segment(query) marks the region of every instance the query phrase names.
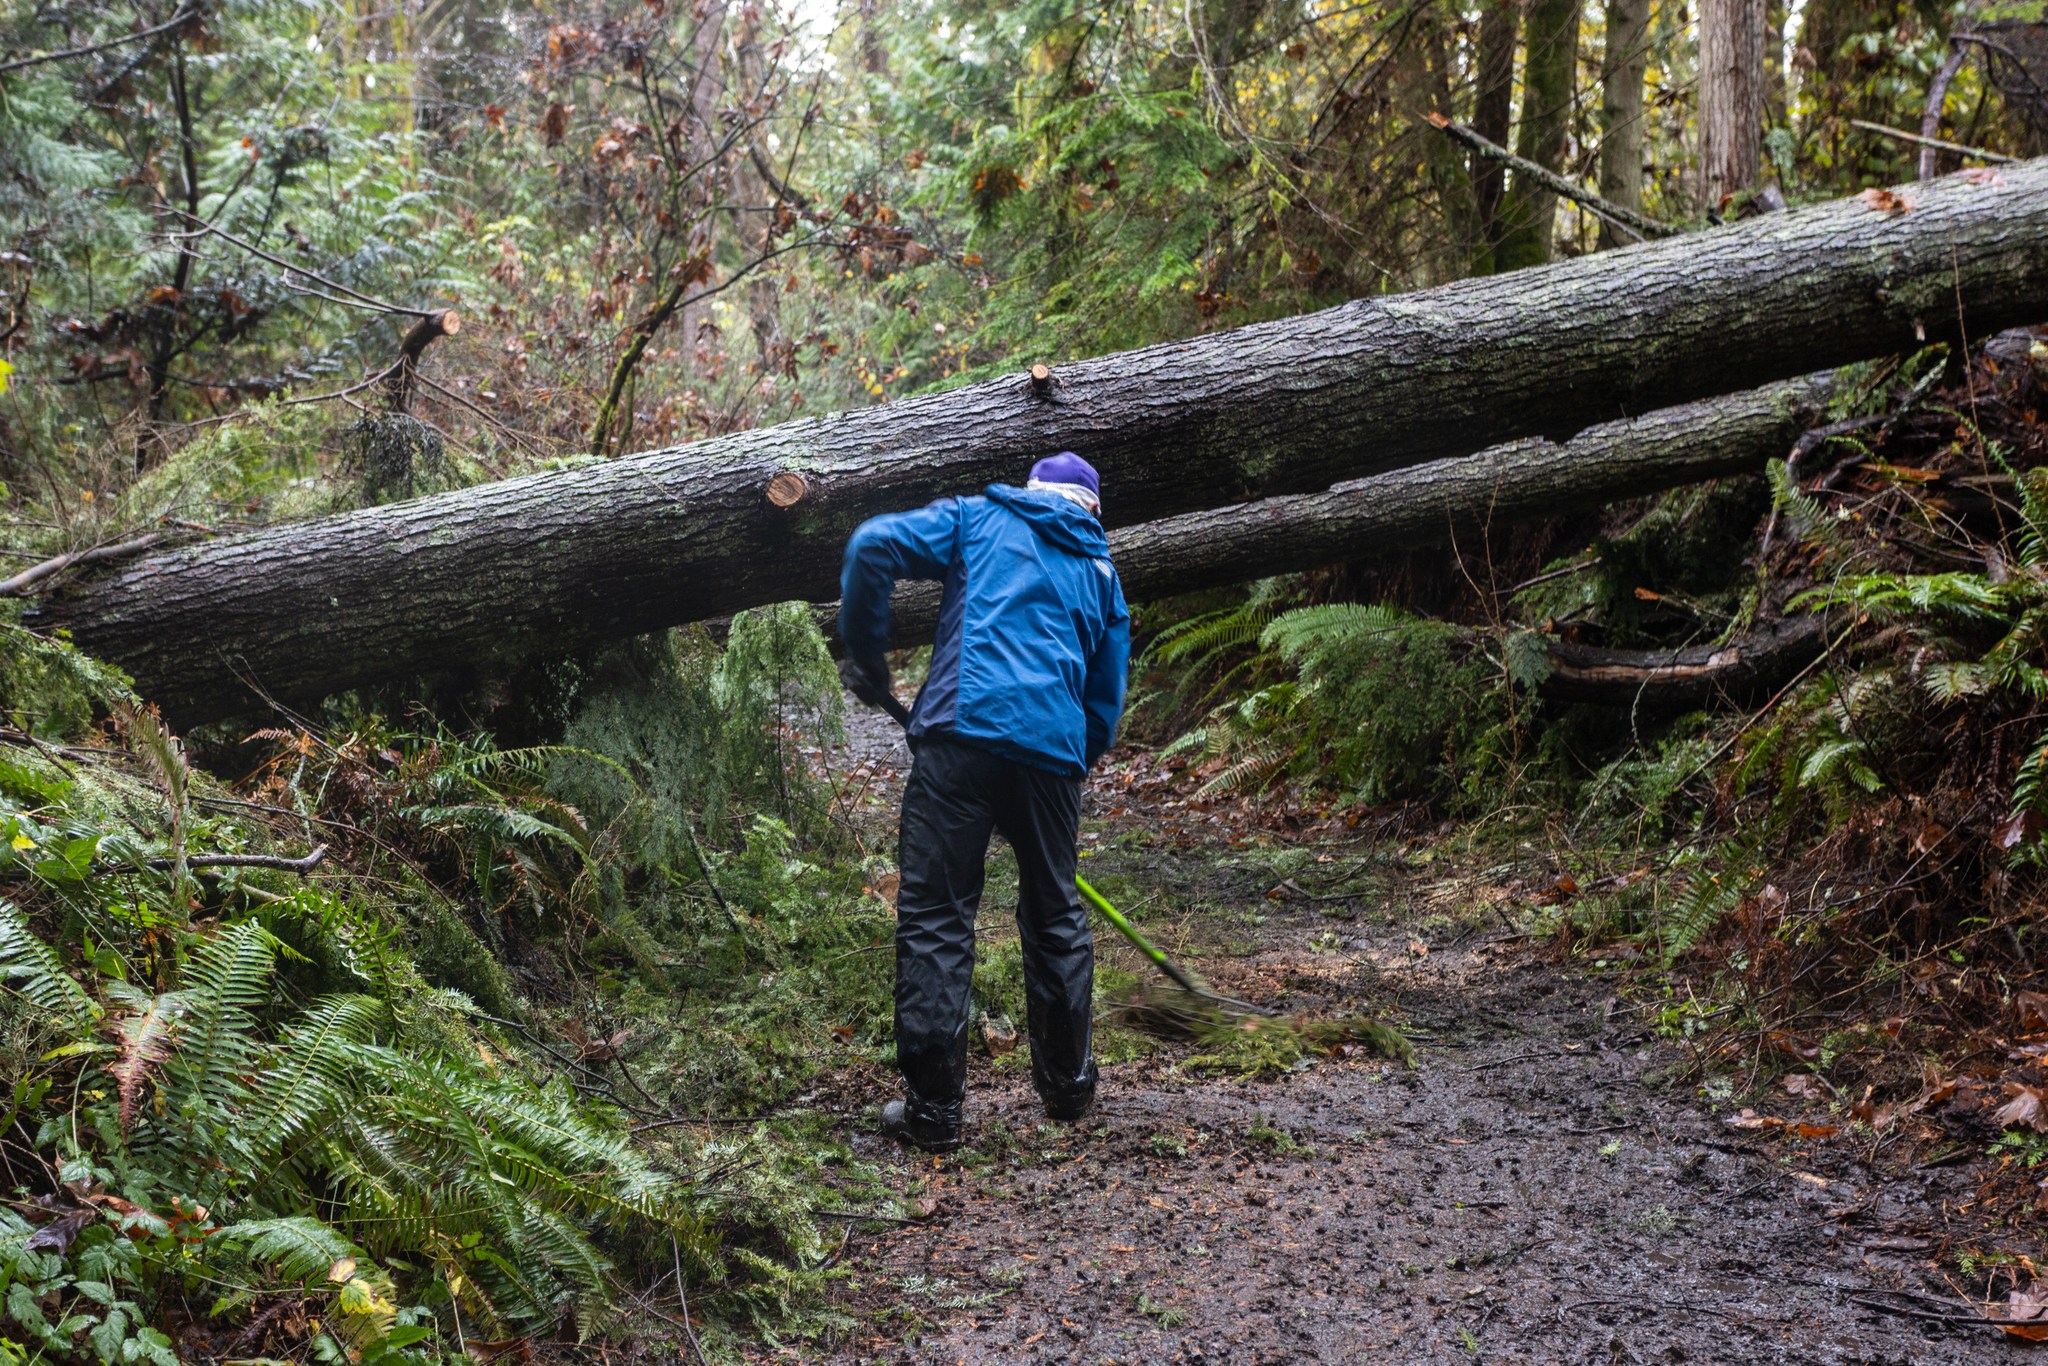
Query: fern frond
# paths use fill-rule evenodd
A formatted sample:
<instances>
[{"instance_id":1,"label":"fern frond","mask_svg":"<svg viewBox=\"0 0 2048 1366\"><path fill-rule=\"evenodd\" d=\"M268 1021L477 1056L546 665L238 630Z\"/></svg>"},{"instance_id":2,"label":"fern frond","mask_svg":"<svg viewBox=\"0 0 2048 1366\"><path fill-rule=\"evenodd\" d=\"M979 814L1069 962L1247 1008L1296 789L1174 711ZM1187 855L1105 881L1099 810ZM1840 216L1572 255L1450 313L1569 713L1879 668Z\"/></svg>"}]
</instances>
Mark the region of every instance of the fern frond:
<instances>
[{"instance_id":1,"label":"fern frond","mask_svg":"<svg viewBox=\"0 0 2048 1366\"><path fill-rule=\"evenodd\" d=\"M1846 737L1837 737L1820 742L1808 753L1799 771L1796 784L1804 789L1847 780L1869 792L1877 792L1883 784L1870 765L1868 748L1862 741Z\"/></svg>"},{"instance_id":2,"label":"fern frond","mask_svg":"<svg viewBox=\"0 0 2048 1366\"><path fill-rule=\"evenodd\" d=\"M136 754L163 785L170 816L169 855L174 886L183 887L187 876L185 838L189 817L190 766L181 742L169 729L154 705L122 706L116 714L120 727Z\"/></svg>"},{"instance_id":3,"label":"fern frond","mask_svg":"<svg viewBox=\"0 0 2048 1366\"><path fill-rule=\"evenodd\" d=\"M338 995L320 1000L293 1026L279 1055L270 1062L254 1104L237 1119L246 1143L257 1152L281 1151L301 1132L327 1123L354 1085L356 1070L369 1061L356 1045L366 1041L387 1013L382 1002L364 995Z\"/></svg>"},{"instance_id":4,"label":"fern frond","mask_svg":"<svg viewBox=\"0 0 2048 1366\"><path fill-rule=\"evenodd\" d=\"M14 983L14 989L33 1006L73 1033L82 1035L90 1030L99 1015L99 1007L79 984L64 971L55 951L35 934L21 911L11 902L0 900L0 979Z\"/></svg>"},{"instance_id":5,"label":"fern frond","mask_svg":"<svg viewBox=\"0 0 2048 1366\"><path fill-rule=\"evenodd\" d=\"M1345 649L1398 631L1418 623L1414 615L1385 604L1335 603L1293 609L1275 618L1260 636L1260 646L1294 662L1308 654Z\"/></svg>"},{"instance_id":6,"label":"fern frond","mask_svg":"<svg viewBox=\"0 0 2048 1366\"><path fill-rule=\"evenodd\" d=\"M344 1259L363 1257L363 1251L337 1230L313 1217L297 1216L234 1223L215 1232L207 1239L211 1251L230 1251L253 1263L268 1267L286 1279L305 1282L317 1277L325 1279L334 1264Z\"/></svg>"},{"instance_id":7,"label":"fern frond","mask_svg":"<svg viewBox=\"0 0 2048 1366\"><path fill-rule=\"evenodd\" d=\"M118 1057L109 1069L117 1085L119 1127L124 1134L132 1128L148 1078L172 1056L177 1032L189 1008L189 1000L182 991L153 995L135 994L135 1011L116 1017L111 1025L118 1041Z\"/></svg>"}]
</instances>

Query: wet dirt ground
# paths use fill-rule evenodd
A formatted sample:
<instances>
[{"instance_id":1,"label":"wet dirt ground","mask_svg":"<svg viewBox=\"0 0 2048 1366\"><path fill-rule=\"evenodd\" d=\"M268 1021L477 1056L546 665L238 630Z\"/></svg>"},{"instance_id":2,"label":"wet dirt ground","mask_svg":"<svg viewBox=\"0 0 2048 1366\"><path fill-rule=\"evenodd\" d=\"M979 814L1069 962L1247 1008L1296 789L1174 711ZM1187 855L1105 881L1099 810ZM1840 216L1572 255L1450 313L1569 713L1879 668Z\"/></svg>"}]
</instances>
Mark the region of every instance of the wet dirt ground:
<instances>
[{"instance_id":1,"label":"wet dirt ground","mask_svg":"<svg viewBox=\"0 0 2048 1366\"><path fill-rule=\"evenodd\" d=\"M1078 1126L1047 1125L1017 1058L975 1058L967 1148L942 1159L901 1153L871 1132L884 1077L841 1077L854 1149L894 1172L910 1221L850 1224L837 1299L860 1327L830 1343L782 1350L807 1362L1459 1362L1957 1363L2002 1361L2029 1348L1988 1326L1940 1321L1963 1313L1954 1246L1981 1235L1966 1210L1978 1179L1967 1166L1877 1171L1848 1136L1810 1141L1732 1128L1645 1014L1597 971L1563 969L1487 896L1514 868L1457 873L1380 845L1241 833L1151 810L1135 816L1113 778L1091 793L1085 872L1099 883L1150 888L1143 926L1220 988L1290 1011L1370 1010L1415 1037L1415 1065L1336 1058L1258 1081L1184 1067L1196 1044L1162 1045L1105 1066L1097 1109ZM982 917L986 943L999 937L1010 906L995 883ZM1104 964L1137 973L1138 959L1099 929ZM886 732L866 737L866 762L890 765Z\"/></svg>"}]
</instances>

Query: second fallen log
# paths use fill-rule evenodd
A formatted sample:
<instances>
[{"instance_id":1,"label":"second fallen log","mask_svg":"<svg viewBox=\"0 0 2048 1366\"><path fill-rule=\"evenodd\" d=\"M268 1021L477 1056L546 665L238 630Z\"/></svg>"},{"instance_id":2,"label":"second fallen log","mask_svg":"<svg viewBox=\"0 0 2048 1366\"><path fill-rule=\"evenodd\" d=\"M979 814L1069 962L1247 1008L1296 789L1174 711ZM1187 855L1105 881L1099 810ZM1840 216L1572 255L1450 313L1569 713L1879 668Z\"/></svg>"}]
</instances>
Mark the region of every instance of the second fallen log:
<instances>
[{"instance_id":1,"label":"second fallen log","mask_svg":"<svg viewBox=\"0 0 2048 1366\"><path fill-rule=\"evenodd\" d=\"M1406 546L1457 542L1479 549L1493 528L1727 475L1758 471L1771 459L1783 457L1824 410L1838 383L1832 374L1820 374L1596 426L1565 442L1529 440L1338 485L1319 493L1284 496L1178 516L1113 531L1108 539L1128 598L1139 601L1328 565ZM912 582L900 588L893 602L895 640L905 645L927 642L938 614L938 585Z\"/></svg>"}]
</instances>

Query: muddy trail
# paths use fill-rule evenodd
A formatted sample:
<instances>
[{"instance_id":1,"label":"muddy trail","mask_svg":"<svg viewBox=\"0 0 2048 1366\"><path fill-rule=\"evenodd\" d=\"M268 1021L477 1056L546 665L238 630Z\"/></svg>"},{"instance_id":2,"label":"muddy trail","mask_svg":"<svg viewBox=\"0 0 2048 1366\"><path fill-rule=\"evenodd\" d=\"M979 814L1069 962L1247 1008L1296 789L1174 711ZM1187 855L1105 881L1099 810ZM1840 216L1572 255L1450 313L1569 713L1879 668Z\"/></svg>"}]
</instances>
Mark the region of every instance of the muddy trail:
<instances>
[{"instance_id":1,"label":"muddy trail","mask_svg":"<svg viewBox=\"0 0 2048 1366\"><path fill-rule=\"evenodd\" d=\"M2028 1349L1985 1323L1966 1324L1955 1250L1986 1236L1967 1210L1979 1179L1967 1166L1871 1167L1868 1135L1807 1138L1731 1127L1737 1097L1705 1091L1684 1047L1659 1038L1645 1009L1593 967L1565 968L1514 928L1505 890L1542 873L1541 851L1523 849L1521 862L1461 872L1436 865L1428 851L1324 837L1246 839L1240 831L1125 800L1111 775L1091 792L1083 870L1130 900L1148 931L1222 989L1290 1011L1369 1010L1416 1040L1413 1068L1371 1057L1327 1057L1263 1078L1198 1063L1208 1044L1154 1042L1100 1016L1103 1083L1095 1112L1076 1127L1046 1123L1018 1052L973 1061L967 1148L944 1158L906 1155L872 1133L875 1105L894 1092L891 1078L867 1068L838 1073L813 1099L844 1114L853 1148L893 1172L909 1220L850 1224L836 1300L859 1326L832 1341L761 1354L834 1362L1990 1362ZM1012 911L997 854L982 915L982 954L1000 959ZM1096 943L1109 982L1136 980L1140 961L1103 926ZM863 760L891 772L881 733ZM885 780L874 785L878 814L895 800Z\"/></svg>"}]
</instances>

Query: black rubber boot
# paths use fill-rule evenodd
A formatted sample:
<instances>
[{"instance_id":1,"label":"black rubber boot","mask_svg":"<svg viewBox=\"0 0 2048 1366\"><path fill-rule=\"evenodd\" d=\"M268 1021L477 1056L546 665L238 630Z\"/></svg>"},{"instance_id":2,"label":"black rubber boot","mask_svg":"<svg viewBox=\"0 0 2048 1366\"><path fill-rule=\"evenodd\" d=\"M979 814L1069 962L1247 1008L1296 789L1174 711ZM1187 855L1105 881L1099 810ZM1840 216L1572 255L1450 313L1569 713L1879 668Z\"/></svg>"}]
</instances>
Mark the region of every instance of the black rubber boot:
<instances>
[{"instance_id":1,"label":"black rubber boot","mask_svg":"<svg viewBox=\"0 0 2048 1366\"><path fill-rule=\"evenodd\" d=\"M1091 1057L1086 1063L1083 1076L1063 1085L1045 1076L1034 1061L1033 1082L1049 1118L1057 1122L1072 1123L1079 1121L1091 1110L1095 1097L1098 1072Z\"/></svg>"},{"instance_id":2,"label":"black rubber boot","mask_svg":"<svg viewBox=\"0 0 2048 1366\"><path fill-rule=\"evenodd\" d=\"M879 1129L883 1136L930 1153L946 1153L954 1151L962 1145L963 1137L959 1129L919 1118L904 1100L887 1102L882 1111Z\"/></svg>"}]
</instances>

